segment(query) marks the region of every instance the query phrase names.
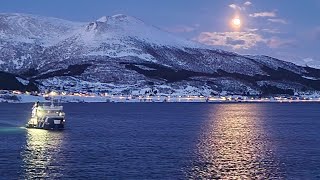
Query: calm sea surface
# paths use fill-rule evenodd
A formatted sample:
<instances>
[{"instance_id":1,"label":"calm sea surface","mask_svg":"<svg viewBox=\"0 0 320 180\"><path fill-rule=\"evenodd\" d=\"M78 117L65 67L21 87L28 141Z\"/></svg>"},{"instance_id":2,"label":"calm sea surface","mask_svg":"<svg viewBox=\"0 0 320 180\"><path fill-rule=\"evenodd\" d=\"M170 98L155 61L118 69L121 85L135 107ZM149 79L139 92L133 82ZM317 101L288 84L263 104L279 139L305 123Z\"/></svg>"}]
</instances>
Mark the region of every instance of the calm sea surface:
<instances>
[{"instance_id":1,"label":"calm sea surface","mask_svg":"<svg viewBox=\"0 0 320 180\"><path fill-rule=\"evenodd\" d=\"M67 129L61 132L56 132L22 128L30 115L32 104L0 104L0 179L138 179L276 179L320 179L320 104L315 103L291 104L179 104L152 103L103 104L95 103L91 104L64 104L67 117Z\"/></svg>"}]
</instances>

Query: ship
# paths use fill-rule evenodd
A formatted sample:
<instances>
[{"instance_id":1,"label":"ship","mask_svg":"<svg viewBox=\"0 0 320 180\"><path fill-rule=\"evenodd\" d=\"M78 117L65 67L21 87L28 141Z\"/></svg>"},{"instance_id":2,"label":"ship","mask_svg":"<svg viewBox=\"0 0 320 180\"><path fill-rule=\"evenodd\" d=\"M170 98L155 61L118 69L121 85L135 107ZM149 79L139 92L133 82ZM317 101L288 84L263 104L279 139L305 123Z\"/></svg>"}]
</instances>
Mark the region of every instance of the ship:
<instances>
[{"instance_id":1,"label":"ship","mask_svg":"<svg viewBox=\"0 0 320 180\"><path fill-rule=\"evenodd\" d=\"M26 126L28 128L32 128L50 130L63 130L65 127L65 122L66 122L65 118L65 114L63 111L63 106L56 106L52 100L51 105L46 105L44 104L42 105L38 102L35 103L32 108L32 114Z\"/></svg>"}]
</instances>

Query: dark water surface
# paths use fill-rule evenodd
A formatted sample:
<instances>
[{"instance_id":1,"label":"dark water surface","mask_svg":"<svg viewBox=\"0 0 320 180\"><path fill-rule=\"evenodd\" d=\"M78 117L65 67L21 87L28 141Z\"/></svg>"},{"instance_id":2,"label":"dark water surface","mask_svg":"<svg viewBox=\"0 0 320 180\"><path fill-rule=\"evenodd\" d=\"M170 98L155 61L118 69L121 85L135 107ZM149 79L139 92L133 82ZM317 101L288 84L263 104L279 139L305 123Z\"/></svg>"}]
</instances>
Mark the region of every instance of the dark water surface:
<instances>
[{"instance_id":1,"label":"dark water surface","mask_svg":"<svg viewBox=\"0 0 320 180\"><path fill-rule=\"evenodd\" d=\"M0 179L147 179L296 179L320 179L320 104L313 103L293 104L161 104L154 103L149 104L94 104L64 104L67 117L67 129L61 132L56 132L22 128L31 112L32 104L0 104Z\"/></svg>"}]
</instances>

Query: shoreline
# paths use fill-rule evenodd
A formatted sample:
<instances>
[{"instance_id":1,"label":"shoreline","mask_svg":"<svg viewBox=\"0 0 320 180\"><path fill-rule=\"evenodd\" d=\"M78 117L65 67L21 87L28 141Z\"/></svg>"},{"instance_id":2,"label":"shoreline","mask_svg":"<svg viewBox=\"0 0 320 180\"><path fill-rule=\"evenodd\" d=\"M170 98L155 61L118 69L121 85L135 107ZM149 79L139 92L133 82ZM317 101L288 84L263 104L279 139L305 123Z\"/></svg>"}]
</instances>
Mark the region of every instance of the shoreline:
<instances>
[{"instance_id":1,"label":"shoreline","mask_svg":"<svg viewBox=\"0 0 320 180\"><path fill-rule=\"evenodd\" d=\"M214 96L210 97L198 96L167 96L163 95L159 96L134 96L130 95L126 96L120 95L102 96L96 95L57 95L53 96L43 95L17 94L5 94L5 96L0 96L0 103L33 103L38 101L42 103L49 103L52 97L60 103L320 103L320 98L316 97L278 97L262 98L241 96L237 95L229 96Z\"/></svg>"}]
</instances>

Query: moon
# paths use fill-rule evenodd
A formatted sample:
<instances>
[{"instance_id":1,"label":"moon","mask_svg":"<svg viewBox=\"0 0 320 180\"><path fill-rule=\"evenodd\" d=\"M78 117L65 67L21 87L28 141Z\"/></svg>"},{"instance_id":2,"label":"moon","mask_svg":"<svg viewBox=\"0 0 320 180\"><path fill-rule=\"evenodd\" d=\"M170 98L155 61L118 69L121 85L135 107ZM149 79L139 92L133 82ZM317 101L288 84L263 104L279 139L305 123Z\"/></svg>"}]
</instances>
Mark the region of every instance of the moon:
<instances>
[{"instance_id":1,"label":"moon","mask_svg":"<svg viewBox=\"0 0 320 180\"><path fill-rule=\"evenodd\" d=\"M241 27L241 25L242 23L240 18L236 17L232 19L232 23L231 21L233 27L237 28Z\"/></svg>"}]
</instances>

